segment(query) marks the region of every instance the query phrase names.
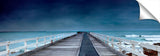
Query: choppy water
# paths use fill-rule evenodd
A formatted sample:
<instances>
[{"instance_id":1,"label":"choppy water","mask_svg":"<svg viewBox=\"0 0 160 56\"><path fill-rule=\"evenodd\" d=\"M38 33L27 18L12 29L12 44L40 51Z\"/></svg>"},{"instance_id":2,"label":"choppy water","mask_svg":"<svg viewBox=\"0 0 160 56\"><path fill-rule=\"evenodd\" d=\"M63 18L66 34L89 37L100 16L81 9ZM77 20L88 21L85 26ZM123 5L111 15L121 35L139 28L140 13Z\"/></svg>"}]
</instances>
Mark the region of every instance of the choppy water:
<instances>
[{"instance_id":1,"label":"choppy water","mask_svg":"<svg viewBox=\"0 0 160 56\"><path fill-rule=\"evenodd\" d=\"M96 33L106 34L106 35L118 37L127 39L131 40L140 41L148 41L144 39L147 38L154 38L152 37L125 37L125 35L160 35L160 31L107 31L105 32L98 32ZM160 38L159 36L155 38Z\"/></svg>"},{"instance_id":2,"label":"choppy water","mask_svg":"<svg viewBox=\"0 0 160 56\"><path fill-rule=\"evenodd\" d=\"M46 36L60 33L66 33L64 32L58 32L60 31L52 32L44 32L46 31L42 32L44 31L38 32L39 31L35 32L37 31L33 32L0 32L0 42L9 41L17 40L24 39L32 38Z\"/></svg>"},{"instance_id":3,"label":"choppy water","mask_svg":"<svg viewBox=\"0 0 160 56\"><path fill-rule=\"evenodd\" d=\"M61 33L64 33L62 32L56 31L58 32L0 32L0 42L9 41L17 40L31 38L40 37L50 35ZM140 31L106 31L102 32L98 31L99 32L95 31L98 33L105 34L107 35L119 37L129 39L138 41L142 41L143 38L138 37L130 38L126 38L125 35L134 35L132 34L137 35L160 35L160 31L142 31L144 32Z\"/></svg>"}]
</instances>

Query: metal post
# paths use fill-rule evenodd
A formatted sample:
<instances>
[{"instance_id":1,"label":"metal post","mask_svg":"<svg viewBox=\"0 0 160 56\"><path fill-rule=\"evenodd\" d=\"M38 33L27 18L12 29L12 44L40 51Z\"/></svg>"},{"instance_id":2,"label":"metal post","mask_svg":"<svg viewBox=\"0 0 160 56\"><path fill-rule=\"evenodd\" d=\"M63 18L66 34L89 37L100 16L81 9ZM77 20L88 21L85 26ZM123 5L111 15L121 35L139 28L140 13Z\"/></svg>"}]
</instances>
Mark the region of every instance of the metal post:
<instances>
[{"instance_id":1,"label":"metal post","mask_svg":"<svg viewBox=\"0 0 160 56\"><path fill-rule=\"evenodd\" d=\"M143 48L144 47L140 46L140 53L143 54L145 54L143 52Z\"/></svg>"},{"instance_id":2,"label":"metal post","mask_svg":"<svg viewBox=\"0 0 160 56\"><path fill-rule=\"evenodd\" d=\"M46 46L46 37L44 37L44 43Z\"/></svg>"},{"instance_id":3,"label":"metal post","mask_svg":"<svg viewBox=\"0 0 160 56\"><path fill-rule=\"evenodd\" d=\"M158 52L158 56L160 56L160 52Z\"/></svg>"},{"instance_id":4,"label":"metal post","mask_svg":"<svg viewBox=\"0 0 160 56\"><path fill-rule=\"evenodd\" d=\"M122 52L122 48L120 47L119 46L119 51ZM119 45L122 46L122 44L120 40L119 41Z\"/></svg>"},{"instance_id":5,"label":"metal post","mask_svg":"<svg viewBox=\"0 0 160 56\"><path fill-rule=\"evenodd\" d=\"M36 38L36 48L38 48L38 39L40 38Z\"/></svg>"},{"instance_id":6,"label":"metal post","mask_svg":"<svg viewBox=\"0 0 160 56\"><path fill-rule=\"evenodd\" d=\"M136 45L132 44L132 49L135 50L135 46ZM132 53L132 56L136 56L136 55Z\"/></svg>"},{"instance_id":7,"label":"metal post","mask_svg":"<svg viewBox=\"0 0 160 56\"><path fill-rule=\"evenodd\" d=\"M9 56L10 51L9 46L10 42L8 40L6 47L7 55L5 56Z\"/></svg>"},{"instance_id":8,"label":"metal post","mask_svg":"<svg viewBox=\"0 0 160 56\"><path fill-rule=\"evenodd\" d=\"M99 38L102 39L102 40L105 44L105 37L104 37L101 35L99 35Z\"/></svg>"},{"instance_id":9,"label":"metal post","mask_svg":"<svg viewBox=\"0 0 160 56\"><path fill-rule=\"evenodd\" d=\"M24 50L26 53L27 49L27 41L25 41L24 44L25 48Z\"/></svg>"},{"instance_id":10,"label":"metal post","mask_svg":"<svg viewBox=\"0 0 160 56\"><path fill-rule=\"evenodd\" d=\"M160 52L158 51L158 47L156 47L156 51L158 52L157 55L160 56Z\"/></svg>"},{"instance_id":11,"label":"metal post","mask_svg":"<svg viewBox=\"0 0 160 56\"><path fill-rule=\"evenodd\" d=\"M109 37L107 37L107 43L109 46Z\"/></svg>"},{"instance_id":12,"label":"metal post","mask_svg":"<svg viewBox=\"0 0 160 56\"><path fill-rule=\"evenodd\" d=\"M114 44L113 43L114 43L114 39L112 38L112 48L114 48Z\"/></svg>"},{"instance_id":13,"label":"metal post","mask_svg":"<svg viewBox=\"0 0 160 56\"><path fill-rule=\"evenodd\" d=\"M53 44L53 40L51 40L51 44Z\"/></svg>"},{"instance_id":14,"label":"metal post","mask_svg":"<svg viewBox=\"0 0 160 56\"><path fill-rule=\"evenodd\" d=\"M132 49L135 50L135 46L136 45L132 44Z\"/></svg>"}]
</instances>

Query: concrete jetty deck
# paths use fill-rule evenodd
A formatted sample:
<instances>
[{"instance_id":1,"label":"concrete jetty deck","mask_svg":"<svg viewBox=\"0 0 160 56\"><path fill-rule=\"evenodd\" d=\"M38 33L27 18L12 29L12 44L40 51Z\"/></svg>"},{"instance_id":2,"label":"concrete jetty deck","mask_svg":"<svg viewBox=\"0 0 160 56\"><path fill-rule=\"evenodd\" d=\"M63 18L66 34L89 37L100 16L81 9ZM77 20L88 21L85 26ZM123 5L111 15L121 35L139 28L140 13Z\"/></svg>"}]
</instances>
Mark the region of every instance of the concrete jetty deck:
<instances>
[{"instance_id":1,"label":"concrete jetty deck","mask_svg":"<svg viewBox=\"0 0 160 56\"><path fill-rule=\"evenodd\" d=\"M79 56L99 56L92 43L89 38L87 33L84 33L82 42L80 50Z\"/></svg>"},{"instance_id":2,"label":"concrete jetty deck","mask_svg":"<svg viewBox=\"0 0 160 56\"><path fill-rule=\"evenodd\" d=\"M107 47L100 42L98 41L93 37L89 34L85 32L86 33L79 33L72 37L70 37L66 39L61 40L54 44L49 46L49 47L44 48L38 51L28 55L28 54L26 55L31 56L120 56L122 55L118 55L114 52L110 50L110 47ZM24 54L20 56L25 56L25 54Z\"/></svg>"},{"instance_id":3,"label":"concrete jetty deck","mask_svg":"<svg viewBox=\"0 0 160 56\"><path fill-rule=\"evenodd\" d=\"M60 41L57 43L49 47L39 51L40 52L37 52L31 55L32 56L77 56L79 54L79 50L80 48L83 35L84 34L77 34L76 36L72 37L69 38L64 40Z\"/></svg>"},{"instance_id":4,"label":"concrete jetty deck","mask_svg":"<svg viewBox=\"0 0 160 56\"><path fill-rule=\"evenodd\" d=\"M98 52L99 56L117 56L119 55L115 54L115 51L110 50L110 47L106 46L99 42L95 39L93 37L89 36L90 40L92 41L93 45L97 52Z\"/></svg>"}]
</instances>

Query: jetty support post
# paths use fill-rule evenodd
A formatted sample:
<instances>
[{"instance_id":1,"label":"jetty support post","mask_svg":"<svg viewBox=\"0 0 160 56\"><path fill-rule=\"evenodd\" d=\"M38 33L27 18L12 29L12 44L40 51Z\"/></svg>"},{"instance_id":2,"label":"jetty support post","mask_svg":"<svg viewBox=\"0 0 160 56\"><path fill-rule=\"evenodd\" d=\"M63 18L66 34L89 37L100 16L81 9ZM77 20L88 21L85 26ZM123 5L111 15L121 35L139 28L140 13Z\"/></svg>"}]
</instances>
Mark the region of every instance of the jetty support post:
<instances>
[{"instance_id":1,"label":"jetty support post","mask_svg":"<svg viewBox=\"0 0 160 56\"><path fill-rule=\"evenodd\" d=\"M119 40L119 45L122 46L122 43L121 42L123 41ZM119 50L122 54L122 49L123 48L119 47Z\"/></svg>"},{"instance_id":2,"label":"jetty support post","mask_svg":"<svg viewBox=\"0 0 160 56\"><path fill-rule=\"evenodd\" d=\"M160 52L158 52L158 56L160 56Z\"/></svg>"},{"instance_id":3,"label":"jetty support post","mask_svg":"<svg viewBox=\"0 0 160 56\"><path fill-rule=\"evenodd\" d=\"M143 54L144 54L144 51L142 46L140 46L140 53Z\"/></svg>"},{"instance_id":4,"label":"jetty support post","mask_svg":"<svg viewBox=\"0 0 160 56\"><path fill-rule=\"evenodd\" d=\"M159 47L158 46L156 47L157 51L157 55L160 56L160 52L158 51Z\"/></svg>"},{"instance_id":5,"label":"jetty support post","mask_svg":"<svg viewBox=\"0 0 160 56\"><path fill-rule=\"evenodd\" d=\"M5 56L9 56L10 52L9 46L10 42L11 41L8 41L6 47L7 55Z\"/></svg>"},{"instance_id":6,"label":"jetty support post","mask_svg":"<svg viewBox=\"0 0 160 56\"><path fill-rule=\"evenodd\" d=\"M130 44L132 45L132 49L135 50L135 44ZM132 53L132 56L136 56L136 55Z\"/></svg>"},{"instance_id":7,"label":"jetty support post","mask_svg":"<svg viewBox=\"0 0 160 56\"><path fill-rule=\"evenodd\" d=\"M112 38L112 44L111 42L112 48L114 48L114 44L113 43L114 43L114 39Z\"/></svg>"},{"instance_id":8,"label":"jetty support post","mask_svg":"<svg viewBox=\"0 0 160 56\"><path fill-rule=\"evenodd\" d=\"M24 41L24 45L25 49L24 47L24 52L28 51L27 50L27 41Z\"/></svg>"},{"instance_id":9,"label":"jetty support post","mask_svg":"<svg viewBox=\"0 0 160 56\"><path fill-rule=\"evenodd\" d=\"M54 36L51 36L50 39L51 42L49 43L53 44Z\"/></svg>"},{"instance_id":10,"label":"jetty support post","mask_svg":"<svg viewBox=\"0 0 160 56\"><path fill-rule=\"evenodd\" d=\"M109 46L109 35L107 38L107 43Z\"/></svg>"},{"instance_id":11,"label":"jetty support post","mask_svg":"<svg viewBox=\"0 0 160 56\"><path fill-rule=\"evenodd\" d=\"M36 48L38 48L38 39L40 38L36 38Z\"/></svg>"},{"instance_id":12,"label":"jetty support post","mask_svg":"<svg viewBox=\"0 0 160 56\"><path fill-rule=\"evenodd\" d=\"M44 45L46 45L46 37L44 37Z\"/></svg>"},{"instance_id":13,"label":"jetty support post","mask_svg":"<svg viewBox=\"0 0 160 56\"><path fill-rule=\"evenodd\" d=\"M51 35L50 37L50 38L51 43L50 41L51 45L53 43L53 39Z\"/></svg>"},{"instance_id":14,"label":"jetty support post","mask_svg":"<svg viewBox=\"0 0 160 56\"><path fill-rule=\"evenodd\" d=\"M53 44L53 40L51 40L51 44Z\"/></svg>"}]
</instances>

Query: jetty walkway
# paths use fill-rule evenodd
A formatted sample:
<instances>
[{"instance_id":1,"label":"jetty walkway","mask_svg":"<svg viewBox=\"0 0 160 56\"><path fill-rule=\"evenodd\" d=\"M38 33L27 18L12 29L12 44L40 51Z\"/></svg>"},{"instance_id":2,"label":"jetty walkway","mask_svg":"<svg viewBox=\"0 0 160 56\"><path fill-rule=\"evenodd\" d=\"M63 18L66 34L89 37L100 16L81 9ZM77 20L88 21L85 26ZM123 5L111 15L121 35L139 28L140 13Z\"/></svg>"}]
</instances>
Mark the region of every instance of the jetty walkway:
<instances>
[{"instance_id":1,"label":"jetty walkway","mask_svg":"<svg viewBox=\"0 0 160 56\"><path fill-rule=\"evenodd\" d=\"M16 56L11 54L20 52L21 51L16 51L14 50L19 50L24 49L24 52L18 55L19 56L160 56L160 46L154 45L150 45L146 43L142 43L131 40L124 39L116 37L106 35L97 33L89 32L79 32L75 33L65 33L54 35L49 36L41 37L30 39L21 40L17 41L13 41L2 43L0 43L0 46L5 46L6 44L6 51L0 52L0 56ZM8 48L10 47L10 44L18 43L20 42L24 42L24 46L13 49ZM34 44L28 44L27 41L31 41L32 40L36 40L36 43ZM31 47L35 46L36 46L36 48L28 51L27 48ZM44 41L40 42L39 43L39 39L44 39ZM39 46L39 45L43 43L43 45ZM143 51L146 50L148 51Z\"/></svg>"},{"instance_id":2,"label":"jetty walkway","mask_svg":"<svg viewBox=\"0 0 160 56\"><path fill-rule=\"evenodd\" d=\"M110 48L104 45L99 42L88 33L86 32L82 33L79 33L71 37L66 38L56 42L57 43L54 43L51 45L42 49L32 52L28 52L20 55L18 56L119 56L119 55L111 50L110 49Z\"/></svg>"},{"instance_id":3,"label":"jetty walkway","mask_svg":"<svg viewBox=\"0 0 160 56\"><path fill-rule=\"evenodd\" d=\"M60 41L44 49L38 51L28 56L119 56L110 50L108 49L110 48L106 47L99 42L98 42L92 37L87 33L79 33L81 34L76 34L75 36L67 38L67 39L60 40ZM22 56L26 55L27 54L23 54Z\"/></svg>"}]
</instances>

